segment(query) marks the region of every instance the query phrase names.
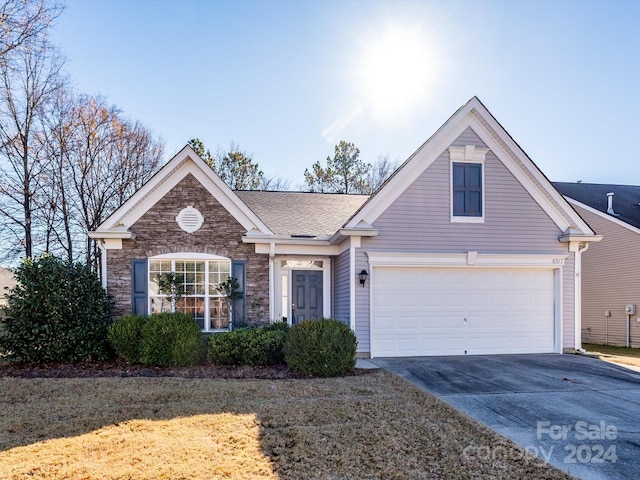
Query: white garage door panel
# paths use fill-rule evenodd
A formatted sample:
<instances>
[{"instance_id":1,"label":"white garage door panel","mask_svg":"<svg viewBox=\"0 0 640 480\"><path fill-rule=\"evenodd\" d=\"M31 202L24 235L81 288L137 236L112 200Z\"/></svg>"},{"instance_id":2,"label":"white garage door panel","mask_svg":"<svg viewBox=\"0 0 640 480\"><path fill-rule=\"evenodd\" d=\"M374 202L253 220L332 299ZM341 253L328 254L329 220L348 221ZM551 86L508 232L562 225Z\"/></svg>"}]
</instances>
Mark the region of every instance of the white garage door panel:
<instances>
[{"instance_id":1,"label":"white garage door panel","mask_svg":"<svg viewBox=\"0 0 640 480\"><path fill-rule=\"evenodd\" d=\"M374 266L372 282L372 355L379 357L386 356L447 355L503 353L542 353L554 351L554 270L521 269L390 268Z\"/></svg>"}]
</instances>

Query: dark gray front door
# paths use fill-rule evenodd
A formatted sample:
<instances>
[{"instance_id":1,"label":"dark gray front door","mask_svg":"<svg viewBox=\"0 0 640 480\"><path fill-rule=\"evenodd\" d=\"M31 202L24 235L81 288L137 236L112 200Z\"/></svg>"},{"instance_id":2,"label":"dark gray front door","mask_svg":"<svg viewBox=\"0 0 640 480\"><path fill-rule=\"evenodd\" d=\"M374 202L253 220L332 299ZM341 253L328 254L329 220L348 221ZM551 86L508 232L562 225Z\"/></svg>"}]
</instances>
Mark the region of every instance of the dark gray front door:
<instances>
[{"instance_id":1,"label":"dark gray front door","mask_svg":"<svg viewBox=\"0 0 640 480\"><path fill-rule=\"evenodd\" d=\"M323 299L322 295L323 275L323 271L303 270L297 271L293 270L292 275L292 324L307 320L317 320L322 318L322 311Z\"/></svg>"}]
</instances>

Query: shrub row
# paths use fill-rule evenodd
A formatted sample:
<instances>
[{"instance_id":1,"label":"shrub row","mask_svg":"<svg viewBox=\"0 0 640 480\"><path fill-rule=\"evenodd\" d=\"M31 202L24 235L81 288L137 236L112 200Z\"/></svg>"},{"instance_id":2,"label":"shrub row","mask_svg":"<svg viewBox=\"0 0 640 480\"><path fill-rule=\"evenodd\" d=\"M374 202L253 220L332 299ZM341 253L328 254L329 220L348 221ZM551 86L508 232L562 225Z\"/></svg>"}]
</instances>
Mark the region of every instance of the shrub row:
<instances>
[{"instance_id":1,"label":"shrub row","mask_svg":"<svg viewBox=\"0 0 640 480\"><path fill-rule=\"evenodd\" d=\"M208 358L215 363L223 365L243 365L268 366L286 362L291 370L306 375L325 377L341 375L354 369L357 341L355 335L349 327L340 321L328 319L318 321L309 321L296 325L290 329L286 323L279 322L263 328L249 328L211 335L208 341Z\"/></svg>"},{"instance_id":2,"label":"shrub row","mask_svg":"<svg viewBox=\"0 0 640 480\"><path fill-rule=\"evenodd\" d=\"M279 322L263 328L242 328L233 331L209 335L208 344L208 358L216 364L225 365L237 365L270 366L284 363L284 345L288 334L289 326L283 322Z\"/></svg>"},{"instance_id":3,"label":"shrub row","mask_svg":"<svg viewBox=\"0 0 640 480\"><path fill-rule=\"evenodd\" d=\"M166 367L175 367L192 366L203 360L205 352L205 344L198 325L190 315L179 313L161 313L145 317L138 315L128 315L119 319L110 326L108 332L108 338L118 357L130 363L141 363L147 365Z\"/></svg>"}]
</instances>

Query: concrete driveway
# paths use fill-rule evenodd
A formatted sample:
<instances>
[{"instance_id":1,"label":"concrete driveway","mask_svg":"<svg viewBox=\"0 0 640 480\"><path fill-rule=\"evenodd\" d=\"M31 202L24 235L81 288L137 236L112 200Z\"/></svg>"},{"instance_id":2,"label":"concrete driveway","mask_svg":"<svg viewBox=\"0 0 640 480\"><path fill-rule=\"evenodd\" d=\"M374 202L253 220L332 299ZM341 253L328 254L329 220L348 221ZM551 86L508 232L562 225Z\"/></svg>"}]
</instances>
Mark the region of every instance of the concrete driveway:
<instances>
[{"instance_id":1,"label":"concrete driveway","mask_svg":"<svg viewBox=\"0 0 640 480\"><path fill-rule=\"evenodd\" d=\"M561 469L582 479L640 479L640 373L629 369L584 356L551 354L545 355L527 355L504 355L373 359L372 362L403 377L437 396ZM481 448L471 447L464 454L473 455L492 455L492 444Z\"/></svg>"}]
</instances>

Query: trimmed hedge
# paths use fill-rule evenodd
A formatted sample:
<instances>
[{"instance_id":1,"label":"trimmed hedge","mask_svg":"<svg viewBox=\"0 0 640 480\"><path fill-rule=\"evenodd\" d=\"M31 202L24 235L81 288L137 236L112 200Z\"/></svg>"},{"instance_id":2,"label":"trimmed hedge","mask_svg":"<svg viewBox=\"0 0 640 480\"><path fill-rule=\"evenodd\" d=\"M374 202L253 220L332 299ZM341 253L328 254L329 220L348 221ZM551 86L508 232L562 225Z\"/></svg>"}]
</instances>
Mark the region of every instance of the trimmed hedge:
<instances>
[{"instance_id":1,"label":"trimmed hedge","mask_svg":"<svg viewBox=\"0 0 640 480\"><path fill-rule=\"evenodd\" d=\"M354 370L357 341L355 334L345 323L331 319L324 319L316 321L306 321L291 327L284 349L287 364L292 371L307 375L323 377L339 376Z\"/></svg>"},{"instance_id":2,"label":"trimmed hedge","mask_svg":"<svg viewBox=\"0 0 640 480\"><path fill-rule=\"evenodd\" d=\"M130 314L118 319L109 327L108 334L108 338L118 358L122 359L129 363L141 363L141 353L142 331L149 318L141 315Z\"/></svg>"},{"instance_id":3,"label":"trimmed hedge","mask_svg":"<svg viewBox=\"0 0 640 480\"><path fill-rule=\"evenodd\" d=\"M33 258L26 258L14 272L17 283L7 298L6 317L3 322L3 334L0 338L0 353L5 352L13 360L35 363L103 360L113 356L107 337L107 330L110 323L111 303L98 278L88 267L79 263L71 263L47 254Z\"/></svg>"},{"instance_id":4,"label":"trimmed hedge","mask_svg":"<svg viewBox=\"0 0 640 480\"><path fill-rule=\"evenodd\" d=\"M284 363L283 347L287 337L289 328L285 322L278 322L262 328L243 328L234 330L230 332L216 333L209 336L208 343L208 357L213 363L221 365L237 365L270 366Z\"/></svg>"},{"instance_id":5,"label":"trimmed hedge","mask_svg":"<svg viewBox=\"0 0 640 480\"><path fill-rule=\"evenodd\" d=\"M142 364L164 367L178 367L191 366L200 362L204 358L205 348L204 340L198 324L191 316L180 313L162 313L152 315L141 329L140 360Z\"/></svg>"}]
</instances>

